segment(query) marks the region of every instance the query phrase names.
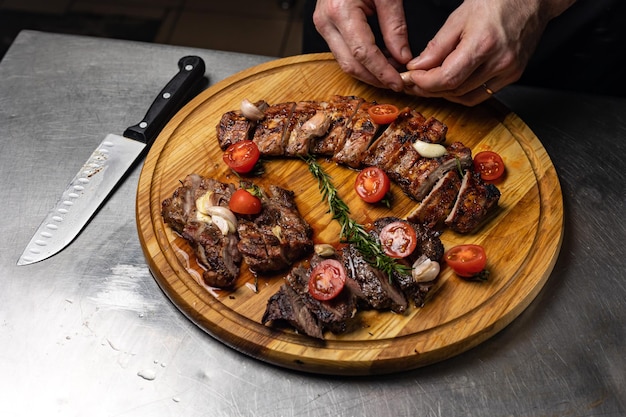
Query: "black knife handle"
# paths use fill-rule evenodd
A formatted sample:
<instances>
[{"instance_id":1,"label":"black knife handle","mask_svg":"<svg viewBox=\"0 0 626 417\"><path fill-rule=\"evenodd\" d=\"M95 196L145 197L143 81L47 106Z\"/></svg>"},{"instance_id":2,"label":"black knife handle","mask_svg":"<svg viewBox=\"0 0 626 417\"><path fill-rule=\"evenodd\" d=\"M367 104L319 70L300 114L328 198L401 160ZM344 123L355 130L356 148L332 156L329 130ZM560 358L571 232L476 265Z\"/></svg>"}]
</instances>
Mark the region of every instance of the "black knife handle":
<instances>
[{"instance_id":1,"label":"black knife handle","mask_svg":"<svg viewBox=\"0 0 626 417\"><path fill-rule=\"evenodd\" d=\"M135 125L127 128L123 136L143 142L149 148L152 143L166 124L174 115L190 98L191 94L195 95L205 72L205 64L201 57L195 56L185 56L178 61L179 71L167 84L155 99L148 110L142 121Z\"/></svg>"}]
</instances>

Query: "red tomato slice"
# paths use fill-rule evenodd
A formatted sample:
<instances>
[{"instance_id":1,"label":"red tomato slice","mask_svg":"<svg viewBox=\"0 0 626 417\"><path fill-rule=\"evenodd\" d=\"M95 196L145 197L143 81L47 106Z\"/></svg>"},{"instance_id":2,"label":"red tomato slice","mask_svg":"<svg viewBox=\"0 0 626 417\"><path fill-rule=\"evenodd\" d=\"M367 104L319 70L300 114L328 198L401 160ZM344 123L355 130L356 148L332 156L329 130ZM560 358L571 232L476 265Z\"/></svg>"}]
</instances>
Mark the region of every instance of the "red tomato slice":
<instances>
[{"instance_id":1,"label":"red tomato slice","mask_svg":"<svg viewBox=\"0 0 626 417\"><path fill-rule=\"evenodd\" d=\"M260 152L256 143L250 140L241 140L229 146L223 154L223 160L231 169L238 173L248 173L253 169L260 157Z\"/></svg>"},{"instance_id":2,"label":"red tomato slice","mask_svg":"<svg viewBox=\"0 0 626 417\"><path fill-rule=\"evenodd\" d=\"M408 256L415 250L417 243L417 238L415 230L409 223L402 221L397 221L389 224L382 229L379 235L379 238L384 252L389 256L393 258L403 258Z\"/></svg>"},{"instance_id":3,"label":"red tomato slice","mask_svg":"<svg viewBox=\"0 0 626 417\"><path fill-rule=\"evenodd\" d=\"M454 246L445 253L444 258L446 262L454 271L459 276L467 278L475 276L485 270L487 259L485 251L483 247L479 245L469 244L464 244L462 245Z\"/></svg>"},{"instance_id":4,"label":"red tomato slice","mask_svg":"<svg viewBox=\"0 0 626 417\"><path fill-rule=\"evenodd\" d=\"M364 169L357 175L355 183L355 191L363 200L369 203L376 203L383 199L390 189L390 181L386 173L378 167L368 167Z\"/></svg>"},{"instance_id":5,"label":"red tomato slice","mask_svg":"<svg viewBox=\"0 0 626 417\"><path fill-rule=\"evenodd\" d=\"M340 293L344 286L346 279L346 272L344 266L339 261L332 259L327 259L322 261L314 267L311 273L308 284L309 293L316 299L322 301L333 299Z\"/></svg>"},{"instance_id":6,"label":"red tomato slice","mask_svg":"<svg viewBox=\"0 0 626 417\"><path fill-rule=\"evenodd\" d=\"M373 122L379 124L389 124L397 118L399 114L399 109L395 106L391 104L378 104L372 106L368 108L368 112Z\"/></svg>"},{"instance_id":7,"label":"red tomato slice","mask_svg":"<svg viewBox=\"0 0 626 417\"><path fill-rule=\"evenodd\" d=\"M261 212L262 206L261 200L257 197L253 195L245 189L237 189L233 194L229 202L229 206L230 210L236 213L241 214L257 214Z\"/></svg>"},{"instance_id":8,"label":"red tomato slice","mask_svg":"<svg viewBox=\"0 0 626 417\"><path fill-rule=\"evenodd\" d=\"M482 151L475 155L473 161L475 170L480 173L482 179L486 181L494 181L500 178L505 173L505 165L500 155L492 151Z\"/></svg>"}]
</instances>

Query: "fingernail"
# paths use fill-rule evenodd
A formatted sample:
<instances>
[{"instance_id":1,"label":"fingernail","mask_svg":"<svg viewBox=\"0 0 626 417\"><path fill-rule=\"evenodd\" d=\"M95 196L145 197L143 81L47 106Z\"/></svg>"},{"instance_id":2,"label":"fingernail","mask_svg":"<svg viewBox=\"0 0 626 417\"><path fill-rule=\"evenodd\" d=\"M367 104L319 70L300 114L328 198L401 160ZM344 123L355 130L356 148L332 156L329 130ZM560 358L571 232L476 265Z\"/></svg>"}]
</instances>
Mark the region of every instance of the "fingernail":
<instances>
[{"instance_id":1,"label":"fingernail","mask_svg":"<svg viewBox=\"0 0 626 417\"><path fill-rule=\"evenodd\" d=\"M412 55L412 54L409 48L407 47L405 47L401 49L401 55L402 59L408 61L411 59Z\"/></svg>"},{"instance_id":2,"label":"fingernail","mask_svg":"<svg viewBox=\"0 0 626 417\"><path fill-rule=\"evenodd\" d=\"M389 88L396 92L399 92L403 90L403 86L398 85L394 83L390 83L392 84L389 84Z\"/></svg>"}]
</instances>

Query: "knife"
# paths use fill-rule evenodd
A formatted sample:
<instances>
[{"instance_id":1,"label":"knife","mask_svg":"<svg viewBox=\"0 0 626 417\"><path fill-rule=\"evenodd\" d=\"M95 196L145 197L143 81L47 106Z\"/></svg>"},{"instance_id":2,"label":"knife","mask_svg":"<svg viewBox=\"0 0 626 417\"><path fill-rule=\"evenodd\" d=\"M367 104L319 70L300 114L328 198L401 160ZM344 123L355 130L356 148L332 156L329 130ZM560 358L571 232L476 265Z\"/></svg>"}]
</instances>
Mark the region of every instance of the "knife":
<instances>
[{"instance_id":1,"label":"knife","mask_svg":"<svg viewBox=\"0 0 626 417\"><path fill-rule=\"evenodd\" d=\"M167 84L155 99L142 120L137 124L126 129L123 136L108 134L96 149L71 181L56 204L50 211L26 247L16 265L26 265L41 261L54 255L70 244L94 215L128 170L141 155L148 150L165 125L183 105L199 92L204 79L205 63L199 56L185 56L178 61L179 71Z\"/></svg>"}]
</instances>

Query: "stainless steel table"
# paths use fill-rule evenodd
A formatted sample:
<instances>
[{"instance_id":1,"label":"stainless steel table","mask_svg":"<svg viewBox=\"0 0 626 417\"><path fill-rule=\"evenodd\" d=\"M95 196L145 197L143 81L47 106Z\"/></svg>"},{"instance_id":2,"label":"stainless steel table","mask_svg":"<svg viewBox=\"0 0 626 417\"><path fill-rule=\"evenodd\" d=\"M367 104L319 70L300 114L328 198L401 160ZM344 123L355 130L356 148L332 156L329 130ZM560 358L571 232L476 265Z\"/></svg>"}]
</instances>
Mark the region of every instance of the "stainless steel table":
<instances>
[{"instance_id":1,"label":"stainless steel table","mask_svg":"<svg viewBox=\"0 0 626 417\"><path fill-rule=\"evenodd\" d=\"M626 224L623 220L626 207L626 100L510 86L497 96L532 128L549 152L561 179L565 210L565 235L560 257L546 286L526 311L499 334L460 356L411 372L385 376L342 378L303 374L271 366L231 350L196 327L163 295L147 268L137 236L134 213L139 168L135 169L73 244L51 259L29 266L16 267L20 253L57 196L106 133L117 132L138 121L160 87L175 73L177 59L189 53L205 58L211 83L271 58L188 48L49 34L29 31L20 34L0 64L0 196L3 208L0 223L0 416L530 416L626 416Z\"/></svg>"}]
</instances>

